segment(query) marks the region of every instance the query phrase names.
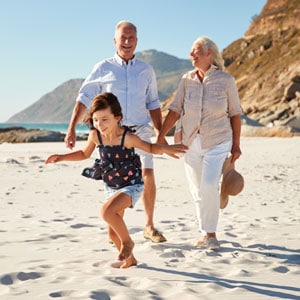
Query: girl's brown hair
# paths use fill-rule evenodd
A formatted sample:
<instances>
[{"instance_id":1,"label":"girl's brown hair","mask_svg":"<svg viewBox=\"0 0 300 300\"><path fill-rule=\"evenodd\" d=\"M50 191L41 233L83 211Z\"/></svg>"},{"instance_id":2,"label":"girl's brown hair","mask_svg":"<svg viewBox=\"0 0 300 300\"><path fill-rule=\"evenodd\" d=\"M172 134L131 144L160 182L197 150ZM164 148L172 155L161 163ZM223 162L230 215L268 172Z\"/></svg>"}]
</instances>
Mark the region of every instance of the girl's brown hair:
<instances>
[{"instance_id":1,"label":"girl's brown hair","mask_svg":"<svg viewBox=\"0 0 300 300\"><path fill-rule=\"evenodd\" d=\"M110 93L102 93L98 95L93 99L93 100L90 108L84 119L84 123L88 125L90 128L93 127L93 115L96 111L103 110L109 108L111 109L112 114L116 117L120 117L121 120L123 117L121 106L117 98L114 94Z\"/></svg>"}]
</instances>

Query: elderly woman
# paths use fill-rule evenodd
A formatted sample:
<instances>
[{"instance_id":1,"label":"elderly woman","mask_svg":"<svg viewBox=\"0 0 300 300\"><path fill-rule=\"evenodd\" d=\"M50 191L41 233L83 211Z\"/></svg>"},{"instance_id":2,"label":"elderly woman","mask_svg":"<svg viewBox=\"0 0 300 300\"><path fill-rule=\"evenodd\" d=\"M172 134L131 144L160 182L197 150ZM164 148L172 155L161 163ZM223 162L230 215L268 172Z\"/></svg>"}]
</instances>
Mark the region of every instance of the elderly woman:
<instances>
[{"instance_id":1,"label":"elderly woman","mask_svg":"<svg viewBox=\"0 0 300 300\"><path fill-rule=\"evenodd\" d=\"M231 151L232 156L231 164L241 156L240 143L241 120L240 116L242 112L237 88L233 77L224 71L223 60L215 43L207 37L200 37L193 44L190 53L190 59L195 69L184 74L181 80L175 97L169 108L169 112L165 119L158 138L158 143L166 143L165 136L174 125L177 120L181 117L182 143L190 148L184 157L186 175L191 193L195 203L198 222L202 236L196 243L196 247L206 247L212 250L218 250L220 246L216 236L216 232L220 207L219 184L221 177L223 163Z\"/></svg>"}]
</instances>

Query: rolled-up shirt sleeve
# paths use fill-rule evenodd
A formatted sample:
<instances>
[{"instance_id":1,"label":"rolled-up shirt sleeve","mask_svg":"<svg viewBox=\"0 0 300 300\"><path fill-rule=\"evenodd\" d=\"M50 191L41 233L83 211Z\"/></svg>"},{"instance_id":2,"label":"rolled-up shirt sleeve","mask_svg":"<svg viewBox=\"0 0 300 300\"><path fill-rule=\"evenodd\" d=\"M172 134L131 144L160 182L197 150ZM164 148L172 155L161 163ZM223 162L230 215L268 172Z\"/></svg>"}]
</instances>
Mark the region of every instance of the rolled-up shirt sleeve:
<instances>
[{"instance_id":1,"label":"rolled-up shirt sleeve","mask_svg":"<svg viewBox=\"0 0 300 300\"><path fill-rule=\"evenodd\" d=\"M180 114L182 112L184 100L185 90L184 86L185 76L183 76L180 81L178 87L178 88L175 95L173 100L169 107L169 110L171 110Z\"/></svg>"},{"instance_id":2,"label":"rolled-up shirt sleeve","mask_svg":"<svg viewBox=\"0 0 300 300\"><path fill-rule=\"evenodd\" d=\"M158 91L156 77L155 73L153 68L149 65L149 85L147 90L146 105L146 109L149 110L153 110L157 109L161 107L160 101L158 97Z\"/></svg>"},{"instance_id":3,"label":"rolled-up shirt sleeve","mask_svg":"<svg viewBox=\"0 0 300 300\"><path fill-rule=\"evenodd\" d=\"M78 95L76 99L76 101L78 101L85 105L88 109L89 108L94 97L101 93L101 86L99 82L99 63L94 66L94 67L91 73L87 76L80 89L79 90Z\"/></svg>"},{"instance_id":4,"label":"rolled-up shirt sleeve","mask_svg":"<svg viewBox=\"0 0 300 300\"><path fill-rule=\"evenodd\" d=\"M228 113L229 117L231 117L235 115L242 114L242 109L240 104L240 100L237 87L236 86L235 81L233 77L230 77L228 80Z\"/></svg>"}]
</instances>

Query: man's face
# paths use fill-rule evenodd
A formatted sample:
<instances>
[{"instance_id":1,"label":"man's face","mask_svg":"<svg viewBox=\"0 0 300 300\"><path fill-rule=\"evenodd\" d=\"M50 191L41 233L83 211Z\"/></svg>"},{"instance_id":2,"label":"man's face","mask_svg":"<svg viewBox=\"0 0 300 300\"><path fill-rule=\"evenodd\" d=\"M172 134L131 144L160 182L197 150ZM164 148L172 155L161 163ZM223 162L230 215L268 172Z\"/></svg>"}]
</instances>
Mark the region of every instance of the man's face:
<instances>
[{"instance_id":1,"label":"man's face","mask_svg":"<svg viewBox=\"0 0 300 300\"><path fill-rule=\"evenodd\" d=\"M136 49L137 43L137 35L135 30L131 27L125 25L123 26L122 26L117 30L115 34L114 41L117 51L118 55L124 60L127 62L131 59L133 58L135 49Z\"/></svg>"}]
</instances>

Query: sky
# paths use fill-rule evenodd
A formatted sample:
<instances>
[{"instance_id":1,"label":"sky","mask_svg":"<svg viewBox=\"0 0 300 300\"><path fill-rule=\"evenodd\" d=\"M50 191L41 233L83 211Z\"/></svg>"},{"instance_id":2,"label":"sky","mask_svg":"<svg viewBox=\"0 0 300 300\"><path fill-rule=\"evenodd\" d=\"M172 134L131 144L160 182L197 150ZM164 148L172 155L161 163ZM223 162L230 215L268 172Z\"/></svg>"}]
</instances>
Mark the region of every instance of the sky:
<instances>
[{"instance_id":1,"label":"sky","mask_svg":"<svg viewBox=\"0 0 300 300\"><path fill-rule=\"evenodd\" d=\"M267 0L213 0L209 1L203 0L104 0L0 0L0 83L1 87L0 96L0 123L5 122L15 114L25 109L66 81L77 78L85 78L90 72L96 62L114 55L115 51L113 40L115 25L121 20L129 20L137 26L138 32L138 42L136 52L153 49L184 59L189 59L189 51L194 40L200 36L207 36L214 40L221 51L237 39L243 37L251 23L254 16L259 15Z\"/></svg>"}]
</instances>

